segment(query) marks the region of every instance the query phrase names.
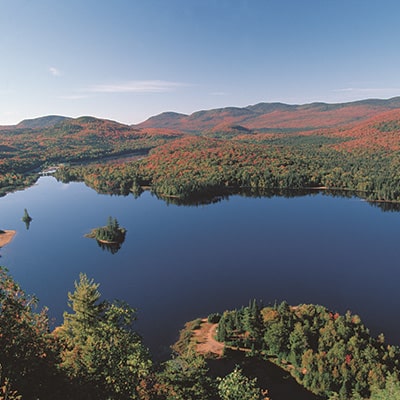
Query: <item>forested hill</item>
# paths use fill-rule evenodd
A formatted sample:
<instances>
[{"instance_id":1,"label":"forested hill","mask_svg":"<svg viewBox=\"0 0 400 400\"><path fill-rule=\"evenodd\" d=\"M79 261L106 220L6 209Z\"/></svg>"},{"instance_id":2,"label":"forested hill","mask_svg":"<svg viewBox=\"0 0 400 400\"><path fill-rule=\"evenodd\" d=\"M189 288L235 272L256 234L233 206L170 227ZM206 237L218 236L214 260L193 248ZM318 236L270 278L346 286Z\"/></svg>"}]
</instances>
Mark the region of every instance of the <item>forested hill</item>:
<instances>
[{"instance_id":1,"label":"forested hill","mask_svg":"<svg viewBox=\"0 0 400 400\"><path fill-rule=\"evenodd\" d=\"M261 103L243 108L235 107L229 107L210 110L198 111L190 115L167 112L153 117L135 126L139 128L150 128L173 129L185 132L193 132L220 131L227 127L238 126L261 133L267 130L310 130L337 127L365 120L383 112L395 109L400 109L400 97L395 97L387 100L372 99L346 103L329 104L325 103L315 103L300 105L292 105L280 103Z\"/></svg>"},{"instance_id":2,"label":"forested hill","mask_svg":"<svg viewBox=\"0 0 400 400\"><path fill-rule=\"evenodd\" d=\"M38 177L37 172L47 165L63 163L86 163L90 161L113 157L119 157L131 154L146 154L150 149L161 145L181 135L175 132L146 129L138 129L113 121L91 117L69 118L57 116L48 116L30 120L26 120L16 125L0 127L0 195L8 192L34 183Z\"/></svg>"},{"instance_id":3,"label":"forested hill","mask_svg":"<svg viewBox=\"0 0 400 400\"><path fill-rule=\"evenodd\" d=\"M62 122L65 122L72 119L67 117L55 115L50 115L48 116L40 117L31 119L27 119L20 122L17 126L17 128L29 128L34 129L39 128L39 129L52 127Z\"/></svg>"},{"instance_id":4,"label":"forested hill","mask_svg":"<svg viewBox=\"0 0 400 400\"><path fill-rule=\"evenodd\" d=\"M398 172L400 165L400 97L387 100L369 100L338 104L317 103L302 105L290 105L279 103L263 103L243 108L232 107L197 112L189 116L170 112L156 116L134 127L109 120L92 117L69 118L57 116L50 116L24 121L14 126L0 127L0 195L31 184L38 178L37 172L48 165L59 164L80 164L80 168L68 166L58 172L58 178L67 181L73 179L83 180L97 190L114 193L140 192L142 187L150 187L153 192L165 198L184 199L200 195L212 196L234 191L247 190L296 189L321 187L356 192L360 196L371 200L400 202L400 179ZM114 162L114 167L104 165L105 160ZM98 167L88 166L89 162L99 162ZM133 155L146 159L132 159Z\"/></svg>"}]
</instances>

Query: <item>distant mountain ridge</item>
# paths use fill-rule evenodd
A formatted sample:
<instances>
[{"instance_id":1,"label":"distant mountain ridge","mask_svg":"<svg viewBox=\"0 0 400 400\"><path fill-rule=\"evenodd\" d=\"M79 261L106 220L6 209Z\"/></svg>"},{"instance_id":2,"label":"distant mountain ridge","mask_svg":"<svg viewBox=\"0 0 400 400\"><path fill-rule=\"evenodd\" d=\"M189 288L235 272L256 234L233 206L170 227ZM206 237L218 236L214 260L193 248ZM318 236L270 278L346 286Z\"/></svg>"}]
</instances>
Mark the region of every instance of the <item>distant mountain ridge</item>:
<instances>
[{"instance_id":1,"label":"distant mountain ridge","mask_svg":"<svg viewBox=\"0 0 400 400\"><path fill-rule=\"evenodd\" d=\"M326 103L320 102L298 105L292 105L278 102L272 103L260 103L241 108L237 107L229 107L198 111L189 115L171 112L162 113L134 126L140 128L172 129L188 133L223 130L233 126L239 126L245 129L259 131L275 129L280 130L300 129L305 130L309 129L330 128L362 121L372 117L380 113L400 108L400 96L389 99L370 99L344 103Z\"/></svg>"},{"instance_id":2,"label":"distant mountain ridge","mask_svg":"<svg viewBox=\"0 0 400 400\"><path fill-rule=\"evenodd\" d=\"M25 129L28 128L33 129L48 128L71 119L67 117L55 115L50 115L48 116L41 117L30 119L26 119L22 121L16 125L16 128L21 128Z\"/></svg>"},{"instance_id":3,"label":"distant mountain ridge","mask_svg":"<svg viewBox=\"0 0 400 400\"><path fill-rule=\"evenodd\" d=\"M243 107L228 107L197 111L189 115L170 111L153 116L145 121L138 124L129 125L106 119L84 116L77 118L73 118L57 115L51 115L30 119L26 119L15 125L0 126L0 131L26 129L37 130L54 128L67 124L82 124L103 122L105 126L122 129L159 130L182 133L207 133L241 131L258 133L267 132L285 132L302 131L332 128L347 127L355 123L360 123L383 113L394 110L400 110L400 96L389 99L369 99L343 103L329 103L317 102L305 104L287 104L278 102L266 103L260 103Z\"/></svg>"}]
</instances>

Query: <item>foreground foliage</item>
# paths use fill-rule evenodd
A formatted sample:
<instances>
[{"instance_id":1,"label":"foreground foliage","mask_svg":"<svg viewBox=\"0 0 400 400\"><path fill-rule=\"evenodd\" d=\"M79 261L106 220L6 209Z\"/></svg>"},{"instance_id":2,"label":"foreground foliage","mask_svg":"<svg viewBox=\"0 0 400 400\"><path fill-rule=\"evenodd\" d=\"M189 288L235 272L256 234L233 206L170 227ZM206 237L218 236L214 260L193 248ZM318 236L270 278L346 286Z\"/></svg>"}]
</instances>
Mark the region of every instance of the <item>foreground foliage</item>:
<instances>
[{"instance_id":1,"label":"foreground foliage","mask_svg":"<svg viewBox=\"0 0 400 400\"><path fill-rule=\"evenodd\" d=\"M218 327L218 339L230 347L249 349L252 355L275 359L277 363L285 368L306 388L316 394L344 400L357 396L364 398L377 396L387 390L394 390L398 386L400 353L399 347L384 344L383 334L376 338L371 337L368 330L361 322L359 317L348 312L343 316L331 312L324 307L312 305L301 305L297 307L290 307L285 301L273 307L261 308L254 300L250 305L239 310L227 311L222 315ZM390 384L391 389L385 388L385 384ZM387 379L389 373L391 378Z\"/></svg>"},{"instance_id":2,"label":"foreground foliage","mask_svg":"<svg viewBox=\"0 0 400 400\"><path fill-rule=\"evenodd\" d=\"M208 368L205 359L191 351L185 354L177 356L167 361L163 364L162 369L159 373L157 378L157 382L155 386L155 398L162 400L212 400L217 398L217 392L215 383L208 375Z\"/></svg>"},{"instance_id":3,"label":"foreground foliage","mask_svg":"<svg viewBox=\"0 0 400 400\"><path fill-rule=\"evenodd\" d=\"M186 351L184 346L179 349L180 354L157 366L153 366L148 352L132 326L137 312L125 303L101 301L98 284L82 273L75 285L75 291L68 295L71 312L64 314L64 323L50 333L46 309L36 313L35 299L25 294L4 268L0 268L0 399L85 399L200 400L261 399L263 394L253 377L247 377L239 367L216 380L210 376L206 360L194 352L193 346ZM375 400L400 398L399 364L400 354L398 347L385 345L383 335L373 339L358 316L347 313L343 317L321 306L305 305L290 307L286 302L270 307L262 307L254 301L247 307L211 316L219 320L218 338L229 348L245 350L248 357L260 357L272 360L295 376L306 388L329 400Z\"/></svg>"},{"instance_id":4,"label":"foreground foliage","mask_svg":"<svg viewBox=\"0 0 400 400\"><path fill-rule=\"evenodd\" d=\"M100 294L97 289L99 285L88 279L86 275L81 274L79 282L75 282L75 293L68 293L69 305L74 313L64 313L64 323L54 331L55 337L60 340L62 347L60 368L68 375L78 380L86 389L90 393L101 393L106 398L122 399L139 398L138 389L142 380L148 375L151 365L149 355L141 343L141 339L131 328L135 318L135 310L123 303L119 302L110 303L106 301L99 302Z\"/></svg>"},{"instance_id":5,"label":"foreground foliage","mask_svg":"<svg viewBox=\"0 0 400 400\"><path fill-rule=\"evenodd\" d=\"M69 304L73 312L64 314L64 323L53 332L49 332L46 310L38 314L33 311L35 300L26 296L4 269L0 269L0 375L4 397L22 395L23 399L136 399L141 398L141 383L149 374L151 363L149 355L140 338L132 329L132 324L135 319L135 310L123 303L100 301L100 295L97 284L81 273L79 282L75 282L75 292L69 294Z\"/></svg>"},{"instance_id":6,"label":"foreground foliage","mask_svg":"<svg viewBox=\"0 0 400 400\"><path fill-rule=\"evenodd\" d=\"M243 374L240 368L236 367L233 372L229 374L219 381L218 388L219 394L222 400L234 400L238 399L245 400L261 400L261 390L257 386L256 379L251 380L245 376Z\"/></svg>"},{"instance_id":7,"label":"foreground foliage","mask_svg":"<svg viewBox=\"0 0 400 400\"><path fill-rule=\"evenodd\" d=\"M12 393L16 396L16 389L25 399L36 398L50 399L45 382L54 383L53 392L58 394L57 385L61 378L56 367L59 361L58 348L49 331L48 323L47 310L43 309L38 314L35 310L37 301L34 297L27 296L19 286L9 275L6 269L0 267L0 376L3 395Z\"/></svg>"}]
</instances>

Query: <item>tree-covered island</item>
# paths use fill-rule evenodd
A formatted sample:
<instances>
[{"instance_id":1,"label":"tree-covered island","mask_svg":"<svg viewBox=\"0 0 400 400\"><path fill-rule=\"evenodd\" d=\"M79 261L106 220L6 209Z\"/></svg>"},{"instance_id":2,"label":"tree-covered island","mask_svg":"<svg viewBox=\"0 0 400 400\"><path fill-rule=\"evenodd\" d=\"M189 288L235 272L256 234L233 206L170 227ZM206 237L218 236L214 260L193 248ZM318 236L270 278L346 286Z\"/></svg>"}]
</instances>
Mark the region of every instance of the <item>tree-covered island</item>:
<instances>
[{"instance_id":1,"label":"tree-covered island","mask_svg":"<svg viewBox=\"0 0 400 400\"><path fill-rule=\"evenodd\" d=\"M126 229L119 226L117 219L109 216L108 220L107 225L101 227L95 228L89 233L85 235L85 237L92 238L96 239L98 242L108 244L120 244L124 242L126 233Z\"/></svg>"},{"instance_id":2,"label":"tree-covered island","mask_svg":"<svg viewBox=\"0 0 400 400\"><path fill-rule=\"evenodd\" d=\"M21 219L25 224L27 230L29 230L30 224L32 220L32 218L29 214L26 208L24 210L24 214L22 218Z\"/></svg>"}]
</instances>

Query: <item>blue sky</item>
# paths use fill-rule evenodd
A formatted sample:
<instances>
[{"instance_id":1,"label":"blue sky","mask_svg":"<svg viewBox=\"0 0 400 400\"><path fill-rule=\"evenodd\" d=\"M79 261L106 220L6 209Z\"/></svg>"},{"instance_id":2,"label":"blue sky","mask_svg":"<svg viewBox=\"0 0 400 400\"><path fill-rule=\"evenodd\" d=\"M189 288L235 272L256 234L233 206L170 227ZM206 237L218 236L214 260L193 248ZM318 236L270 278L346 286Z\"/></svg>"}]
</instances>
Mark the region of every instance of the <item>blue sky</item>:
<instances>
[{"instance_id":1,"label":"blue sky","mask_svg":"<svg viewBox=\"0 0 400 400\"><path fill-rule=\"evenodd\" d=\"M198 110L229 106L244 106L261 102L309 103L314 101L341 102L369 98L388 98L400 95L400 26L399 22L400 4L398 0L98 0L0 0L0 125L16 123L23 119L52 114L71 116L91 115L127 123L137 123L164 111L190 113Z\"/></svg>"}]
</instances>

